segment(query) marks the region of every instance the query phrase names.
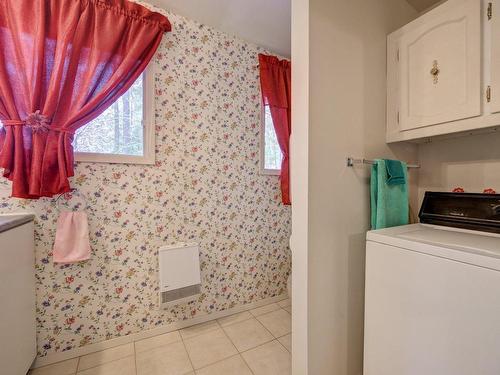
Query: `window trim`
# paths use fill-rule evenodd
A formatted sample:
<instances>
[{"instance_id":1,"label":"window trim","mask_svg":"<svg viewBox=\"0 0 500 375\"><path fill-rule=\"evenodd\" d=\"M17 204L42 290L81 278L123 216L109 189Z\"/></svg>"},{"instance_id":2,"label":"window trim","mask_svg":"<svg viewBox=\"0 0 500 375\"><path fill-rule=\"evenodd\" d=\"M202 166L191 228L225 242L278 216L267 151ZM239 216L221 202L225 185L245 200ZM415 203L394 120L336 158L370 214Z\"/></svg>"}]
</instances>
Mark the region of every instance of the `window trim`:
<instances>
[{"instance_id":1,"label":"window trim","mask_svg":"<svg viewBox=\"0 0 500 375\"><path fill-rule=\"evenodd\" d=\"M260 139L260 174L267 176L281 176L281 169L269 169L265 168L265 151L266 141L265 137L266 131L266 126L265 119L266 121L265 109L265 105L261 102L261 116Z\"/></svg>"},{"instance_id":2,"label":"window trim","mask_svg":"<svg viewBox=\"0 0 500 375\"><path fill-rule=\"evenodd\" d=\"M75 162L88 163L130 164L154 165L156 161L155 154L155 114L154 85L154 69L152 63L143 74L143 112L144 156L97 153L75 152L74 157Z\"/></svg>"}]
</instances>

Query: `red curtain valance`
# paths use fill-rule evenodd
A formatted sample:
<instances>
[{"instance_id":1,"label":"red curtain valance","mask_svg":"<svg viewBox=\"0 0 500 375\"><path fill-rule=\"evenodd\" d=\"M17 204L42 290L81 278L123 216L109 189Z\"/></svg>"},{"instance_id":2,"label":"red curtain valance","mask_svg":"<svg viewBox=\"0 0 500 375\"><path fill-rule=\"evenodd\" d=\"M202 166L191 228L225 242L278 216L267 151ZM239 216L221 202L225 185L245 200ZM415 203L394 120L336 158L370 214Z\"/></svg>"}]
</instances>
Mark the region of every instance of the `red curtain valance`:
<instances>
[{"instance_id":1,"label":"red curtain valance","mask_svg":"<svg viewBox=\"0 0 500 375\"><path fill-rule=\"evenodd\" d=\"M73 176L73 151L72 144L74 132L97 117L130 88L147 66L158 47L164 33L172 29L167 18L160 14L152 12L140 5L124 0L0 0L0 120L4 125L0 132L0 168L4 168L4 176L13 182L12 197L29 198L50 197L70 190L68 178Z\"/></svg>"},{"instance_id":2,"label":"red curtain valance","mask_svg":"<svg viewBox=\"0 0 500 375\"><path fill-rule=\"evenodd\" d=\"M275 107L287 109L291 107L290 99L291 97L291 62L287 60L281 60L274 56L270 56L261 54L259 57L261 73L261 88L263 96L264 104Z\"/></svg>"},{"instance_id":3,"label":"red curtain valance","mask_svg":"<svg viewBox=\"0 0 500 375\"><path fill-rule=\"evenodd\" d=\"M282 202L287 205L291 204L290 189L290 167L289 163L290 157L291 114L291 63L286 60L281 60L274 56L259 54L261 88L263 105L269 106L278 142L283 155L280 178L282 197Z\"/></svg>"}]
</instances>

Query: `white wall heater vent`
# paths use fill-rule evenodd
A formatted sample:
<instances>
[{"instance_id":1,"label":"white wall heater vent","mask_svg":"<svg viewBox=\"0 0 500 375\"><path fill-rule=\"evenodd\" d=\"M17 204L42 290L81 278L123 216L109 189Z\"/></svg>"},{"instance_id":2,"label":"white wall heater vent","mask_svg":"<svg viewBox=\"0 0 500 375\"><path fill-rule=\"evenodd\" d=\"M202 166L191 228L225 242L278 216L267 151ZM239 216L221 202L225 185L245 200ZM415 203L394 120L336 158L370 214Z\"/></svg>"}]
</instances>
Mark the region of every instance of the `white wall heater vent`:
<instances>
[{"instance_id":1,"label":"white wall heater vent","mask_svg":"<svg viewBox=\"0 0 500 375\"><path fill-rule=\"evenodd\" d=\"M165 308L175 304L188 302L197 298L201 292L201 283L199 253L199 245L196 243L180 243L170 246L164 246L159 249L159 257L160 303L160 307Z\"/></svg>"}]
</instances>

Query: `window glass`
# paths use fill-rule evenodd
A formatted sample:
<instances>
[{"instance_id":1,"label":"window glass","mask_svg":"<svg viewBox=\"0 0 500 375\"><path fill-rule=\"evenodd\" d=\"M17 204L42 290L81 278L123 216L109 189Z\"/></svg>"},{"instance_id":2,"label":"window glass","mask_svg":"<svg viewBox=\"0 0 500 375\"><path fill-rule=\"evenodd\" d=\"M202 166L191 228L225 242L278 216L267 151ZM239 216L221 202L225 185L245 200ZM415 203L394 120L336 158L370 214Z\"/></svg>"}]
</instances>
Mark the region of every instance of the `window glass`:
<instances>
[{"instance_id":1,"label":"window glass","mask_svg":"<svg viewBox=\"0 0 500 375\"><path fill-rule=\"evenodd\" d=\"M143 156L144 152L144 133L143 122L144 114L143 81L144 81L142 74L131 88L110 107L98 117L88 124L78 129L75 135L73 144L75 152L103 154L125 155L136 156Z\"/></svg>"},{"instance_id":2,"label":"window glass","mask_svg":"<svg viewBox=\"0 0 500 375\"><path fill-rule=\"evenodd\" d=\"M278 143L269 105L265 107L264 118L264 170L280 170L282 161L282 153Z\"/></svg>"}]
</instances>

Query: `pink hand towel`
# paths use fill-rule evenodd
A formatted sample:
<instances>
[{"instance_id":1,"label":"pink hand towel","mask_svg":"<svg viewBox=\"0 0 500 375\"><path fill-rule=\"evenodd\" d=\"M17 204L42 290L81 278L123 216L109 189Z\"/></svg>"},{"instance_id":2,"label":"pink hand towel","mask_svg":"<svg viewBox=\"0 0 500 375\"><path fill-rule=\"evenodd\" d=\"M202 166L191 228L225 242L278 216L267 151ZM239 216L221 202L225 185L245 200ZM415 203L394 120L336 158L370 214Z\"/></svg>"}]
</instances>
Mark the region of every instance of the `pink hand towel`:
<instances>
[{"instance_id":1,"label":"pink hand towel","mask_svg":"<svg viewBox=\"0 0 500 375\"><path fill-rule=\"evenodd\" d=\"M89 233L87 215L85 212L77 212L63 211L58 218L56 236L53 251L53 259L54 263L73 263L83 261L90 259L91 247L90 249Z\"/></svg>"}]
</instances>

